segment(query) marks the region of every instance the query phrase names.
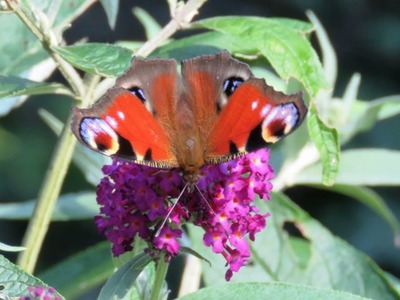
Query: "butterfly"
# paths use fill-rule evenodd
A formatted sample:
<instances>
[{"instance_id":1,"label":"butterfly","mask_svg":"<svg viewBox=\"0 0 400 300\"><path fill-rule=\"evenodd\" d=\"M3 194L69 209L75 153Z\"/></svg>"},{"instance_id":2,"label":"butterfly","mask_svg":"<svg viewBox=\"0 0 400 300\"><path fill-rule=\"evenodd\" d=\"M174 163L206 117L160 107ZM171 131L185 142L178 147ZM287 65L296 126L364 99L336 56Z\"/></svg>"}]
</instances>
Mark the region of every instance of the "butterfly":
<instances>
[{"instance_id":1,"label":"butterfly","mask_svg":"<svg viewBox=\"0 0 400 300\"><path fill-rule=\"evenodd\" d=\"M226 50L216 54L199 56L182 61L179 75L176 61L172 59L141 59L134 57L131 66L100 99L89 109L73 108L72 131L79 141L93 150L108 156L131 160L135 163L162 168L181 168L185 182L194 185L198 181L200 169L203 165L224 162L276 142L296 129L302 122L307 112L307 108L300 93L289 95L276 91L262 79L256 78L248 65L234 58Z\"/></svg>"}]
</instances>

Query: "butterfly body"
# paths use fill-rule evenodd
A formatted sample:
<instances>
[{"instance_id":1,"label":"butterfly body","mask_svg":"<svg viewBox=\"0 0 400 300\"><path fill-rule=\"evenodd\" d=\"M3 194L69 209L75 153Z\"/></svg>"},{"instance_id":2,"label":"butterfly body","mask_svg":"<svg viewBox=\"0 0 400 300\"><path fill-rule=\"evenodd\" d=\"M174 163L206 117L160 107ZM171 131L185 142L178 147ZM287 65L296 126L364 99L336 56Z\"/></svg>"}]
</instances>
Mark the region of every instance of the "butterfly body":
<instances>
[{"instance_id":1,"label":"butterfly body","mask_svg":"<svg viewBox=\"0 0 400 300\"><path fill-rule=\"evenodd\" d=\"M80 142L92 149L105 155L125 158L137 163L163 168L181 167L185 181L193 184L197 182L200 168L206 164L222 162L266 146L277 141L300 125L306 114L307 110L300 94L288 95L275 91L261 79L255 78L247 65L231 57L227 51L213 55L201 56L183 61L181 67L181 75L178 74L176 61L171 59L153 59L145 60L134 58L130 69L116 80L115 84L98 102L88 109L75 108L73 114L72 131Z\"/></svg>"}]
</instances>

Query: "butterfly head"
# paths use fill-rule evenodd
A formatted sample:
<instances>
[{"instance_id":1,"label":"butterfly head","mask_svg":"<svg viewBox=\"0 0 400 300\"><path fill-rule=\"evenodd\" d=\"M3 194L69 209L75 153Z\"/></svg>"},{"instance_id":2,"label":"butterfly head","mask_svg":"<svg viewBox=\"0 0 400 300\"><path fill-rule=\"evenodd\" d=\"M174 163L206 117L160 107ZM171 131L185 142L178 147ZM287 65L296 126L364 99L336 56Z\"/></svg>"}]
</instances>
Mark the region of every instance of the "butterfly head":
<instances>
[{"instance_id":1,"label":"butterfly head","mask_svg":"<svg viewBox=\"0 0 400 300\"><path fill-rule=\"evenodd\" d=\"M200 179L200 170L197 168L188 166L190 167L185 169L184 168L182 175L183 181L187 183L188 185L188 191L191 192L193 191L195 186L198 182Z\"/></svg>"}]
</instances>

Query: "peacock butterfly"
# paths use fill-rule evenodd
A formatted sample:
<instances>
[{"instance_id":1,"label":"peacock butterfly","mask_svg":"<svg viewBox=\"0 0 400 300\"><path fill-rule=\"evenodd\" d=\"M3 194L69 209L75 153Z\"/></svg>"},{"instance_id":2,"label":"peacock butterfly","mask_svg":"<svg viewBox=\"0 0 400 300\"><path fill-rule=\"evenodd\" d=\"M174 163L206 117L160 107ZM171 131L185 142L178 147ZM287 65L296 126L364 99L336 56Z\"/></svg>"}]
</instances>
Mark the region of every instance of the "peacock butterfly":
<instances>
[{"instance_id":1,"label":"peacock butterfly","mask_svg":"<svg viewBox=\"0 0 400 300\"><path fill-rule=\"evenodd\" d=\"M181 77L178 73L176 61L172 59L143 59L133 58L131 67L117 80L114 87L110 88L102 98L89 109L73 108L72 131L79 141L90 148L105 155L127 159L136 163L163 168L179 167L182 171L184 180L192 186L197 182L200 168L206 164L213 164L229 160L276 142L291 132L301 124L307 112L301 93L289 95L276 91L265 83L263 79L255 78L248 65L235 59L227 52L223 51L217 54L200 56L181 62Z\"/></svg>"}]
</instances>

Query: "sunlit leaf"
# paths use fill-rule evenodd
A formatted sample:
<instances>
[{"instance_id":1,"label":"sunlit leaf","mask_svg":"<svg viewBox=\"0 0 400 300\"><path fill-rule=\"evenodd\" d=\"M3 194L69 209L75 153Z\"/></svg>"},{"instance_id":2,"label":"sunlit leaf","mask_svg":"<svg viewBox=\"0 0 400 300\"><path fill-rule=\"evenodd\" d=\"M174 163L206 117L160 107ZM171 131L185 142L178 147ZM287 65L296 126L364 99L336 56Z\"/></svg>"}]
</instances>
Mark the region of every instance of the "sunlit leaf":
<instances>
[{"instance_id":1,"label":"sunlit leaf","mask_svg":"<svg viewBox=\"0 0 400 300\"><path fill-rule=\"evenodd\" d=\"M48 94L52 93L56 94L60 94L71 95L71 91L61 84L57 83L36 82L23 78L12 76L0 76L0 98L6 98L13 97L21 95L29 95ZM3 103L0 99L0 107Z\"/></svg>"},{"instance_id":2,"label":"sunlit leaf","mask_svg":"<svg viewBox=\"0 0 400 300\"><path fill-rule=\"evenodd\" d=\"M18 76L23 75L23 77L32 79L30 69L36 65L49 57L46 51L42 48L41 44L15 14L2 14L0 18L0 41L7 41L0 44L0 69L2 75L13 75ZM46 14L49 13L51 18L55 18L55 32L60 35L67 27L67 25L71 23L89 7L93 2L93 0L85 0L61 1L60 7L55 10L53 4L54 0L30 0L29 3ZM20 1L21 7L30 14L31 12L31 7L24 5L27 1ZM44 70L40 70L36 69L35 73L45 74ZM51 73L48 72L47 76Z\"/></svg>"},{"instance_id":3,"label":"sunlit leaf","mask_svg":"<svg viewBox=\"0 0 400 300\"><path fill-rule=\"evenodd\" d=\"M318 116L314 105L311 105L309 111L308 124L309 132L310 136L317 148L321 158L322 166L322 180L325 185L332 185L334 182L339 170L340 154L340 148L338 136L336 129L327 127L323 122Z\"/></svg>"},{"instance_id":4,"label":"sunlit leaf","mask_svg":"<svg viewBox=\"0 0 400 300\"><path fill-rule=\"evenodd\" d=\"M354 101L350 111L350 117L348 123L345 124L341 131L341 134L343 142L347 141L357 133L366 131L372 128L377 122L400 114L400 95L395 95L381 98L371 101L359 101L361 100Z\"/></svg>"},{"instance_id":5,"label":"sunlit leaf","mask_svg":"<svg viewBox=\"0 0 400 300\"><path fill-rule=\"evenodd\" d=\"M256 236L256 240L252 244L252 256L249 264L233 275L231 282L254 282L283 281L287 283L306 285L321 289L333 289L337 291L343 291L371 299L398 299L399 296L376 264L364 254L356 250L346 243L333 235L317 221L313 219L281 193L273 193L271 201L258 201L257 206L264 212L270 211L273 215L267 219L267 228ZM206 263L202 263L204 274L203 279L206 286L219 285L224 284L224 274L226 270L225 261L222 256L212 253L211 249L205 248L202 242L202 230L190 225L189 231L194 248L202 255L208 258L213 263L211 268ZM287 229L287 224L296 229L298 233L293 233Z\"/></svg>"},{"instance_id":6,"label":"sunlit leaf","mask_svg":"<svg viewBox=\"0 0 400 300\"><path fill-rule=\"evenodd\" d=\"M370 299L348 293L325 289L321 289L309 287L302 285L298 285L283 283L267 283L256 282L252 283L244 283L228 284L205 288L201 289L197 292L178 298L178 300L194 300L213 299L217 300L236 299L250 299L257 300L268 299L291 300L296 299L319 300L323 299L326 300L366 300Z\"/></svg>"},{"instance_id":7,"label":"sunlit leaf","mask_svg":"<svg viewBox=\"0 0 400 300\"><path fill-rule=\"evenodd\" d=\"M55 47L54 50L70 63L76 67L89 73L109 77L116 77L120 75L130 66L132 51L122 47L110 44L92 43L78 45L61 47Z\"/></svg>"},{"instance_id":8,"label":"sunlit leaf","mask_svg":"<svg viewBox=\"0 0 400 300\"><path fill-rule=\"evenodd\" d=\"M151 261L151 257L145 253L141 253L120 268L111 276L103 287L97 300L122 299L128 299L127 296L130 292L131 289L135 289L133 284L139 275L150 261Z\"/></svg>"},{"instance_id":9,"label":"sunlit leaf","mask_svg":"<svg viewBox=\"0 0 400 300\"><path fill-rule=\"evenodd\" d=\"M201 27L227 34L231 36L247 48L243 54L255 54L260 53L267 58L277 73L284 79L295 78L302 83L311 96L315 97L320 89L328 88L328 84L324 78L323 70L317 54L303 32L299 32L298 28L293 28L292 23L286 19L250 17L218 17L214 18L206 19L195 22L194 26ZM225 48L225 44L221 43L219 46Z\"/></svg>"},{"instance_id":10,"label":"sunlit leaf","mask_svg":"<svg viewBox=\"0 0 400 300\"><path fill-rule=\"evenodd\" d=\"M398 176L400 163L400 151L374 148L362 148L343 151L341 154L340 171L335 181L338 184L354 185L383 186L396 186L400 185L400 176ZM306 168L294 178L292 184L316 184L320 183L320 176L322 169L321 162Z\"/></svg>"},{"instance_id":11,"label":"sunlit leaf","mask_svg":"<svg viewBox=\"0 0 400 300\"><path fill-rule=\"evenodd\" d=\"M5 287L1 290L1 294L6 295L10 297L19 297L28 295L28 287L32 286L40 286L49 287L39 279L29 274L18 267L5 258L4 256L0 255L0 286ZM61 299L65 299L62 296Z\"/></svg>"}]
</instances>

